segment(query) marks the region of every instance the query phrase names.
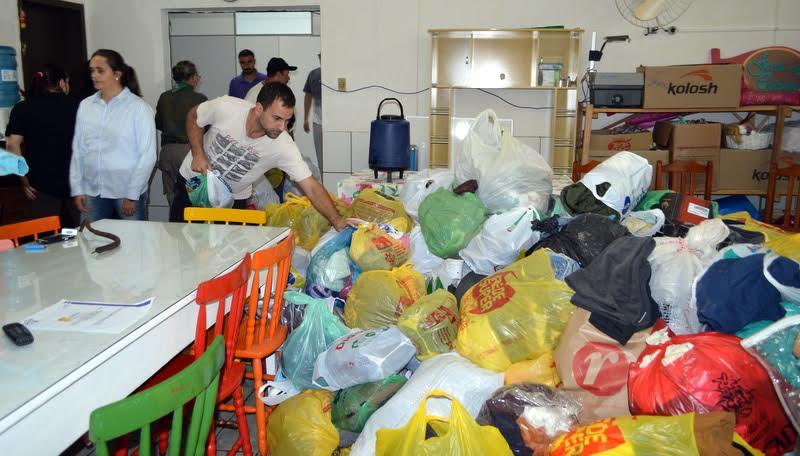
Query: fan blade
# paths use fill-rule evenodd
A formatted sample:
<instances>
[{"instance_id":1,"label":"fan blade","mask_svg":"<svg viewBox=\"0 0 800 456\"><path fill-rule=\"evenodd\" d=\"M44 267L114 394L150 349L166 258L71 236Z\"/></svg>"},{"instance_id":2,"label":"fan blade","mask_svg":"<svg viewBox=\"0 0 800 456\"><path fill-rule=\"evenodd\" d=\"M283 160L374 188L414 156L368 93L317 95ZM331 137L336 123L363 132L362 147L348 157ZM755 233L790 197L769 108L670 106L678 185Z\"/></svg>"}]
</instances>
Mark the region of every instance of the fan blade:
<instances>
[{"instance_id":1,"label":"fan blade","mask_svg":"<svg viewBox=\"0 0 800 456\"><path fill-rule=\"evenodd\" d=\"M643 0L633 11L635 17L640 20L645 21L653 20L661 13L665 6L666 0Z\"/></svg>"}]
</instances>

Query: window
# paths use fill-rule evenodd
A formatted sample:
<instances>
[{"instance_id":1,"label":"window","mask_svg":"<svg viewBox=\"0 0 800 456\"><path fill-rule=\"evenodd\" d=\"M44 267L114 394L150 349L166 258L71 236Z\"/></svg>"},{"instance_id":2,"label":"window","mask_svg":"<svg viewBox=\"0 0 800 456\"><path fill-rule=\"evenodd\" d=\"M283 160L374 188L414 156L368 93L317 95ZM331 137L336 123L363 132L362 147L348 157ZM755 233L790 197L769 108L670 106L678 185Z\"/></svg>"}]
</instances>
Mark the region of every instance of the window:
<instances>
[{"instance_id":1,"label":"window","mask_svg":"<svg viewBox=\"0 0 800 456\"><path fill-rule=\"evenodd\" d=\"M312 14L309 10L301 12L239 12L235 13L235 26L237 35L312 35Z\"/></svg>"}]
</instances>

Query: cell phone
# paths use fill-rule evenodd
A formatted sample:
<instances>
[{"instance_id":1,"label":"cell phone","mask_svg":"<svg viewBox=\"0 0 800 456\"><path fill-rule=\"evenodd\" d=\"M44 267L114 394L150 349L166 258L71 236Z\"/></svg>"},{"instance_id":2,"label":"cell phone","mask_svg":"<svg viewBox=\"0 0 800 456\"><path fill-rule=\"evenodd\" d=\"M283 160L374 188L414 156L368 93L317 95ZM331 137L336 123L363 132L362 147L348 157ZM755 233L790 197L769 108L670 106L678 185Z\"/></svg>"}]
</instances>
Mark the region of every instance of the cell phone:
<instances>
[{"instance_id":1,"label":"cell phone","mask_svg":"<svg viewBox=\"0 0 800 456\"><path fill-rule=\"evenodd\" d=\"M40 244L48 244L60 242L69 240L74 238L76 236L63 234L55 234L40 238L36 241Z\"/></svg>"}]
</instances>

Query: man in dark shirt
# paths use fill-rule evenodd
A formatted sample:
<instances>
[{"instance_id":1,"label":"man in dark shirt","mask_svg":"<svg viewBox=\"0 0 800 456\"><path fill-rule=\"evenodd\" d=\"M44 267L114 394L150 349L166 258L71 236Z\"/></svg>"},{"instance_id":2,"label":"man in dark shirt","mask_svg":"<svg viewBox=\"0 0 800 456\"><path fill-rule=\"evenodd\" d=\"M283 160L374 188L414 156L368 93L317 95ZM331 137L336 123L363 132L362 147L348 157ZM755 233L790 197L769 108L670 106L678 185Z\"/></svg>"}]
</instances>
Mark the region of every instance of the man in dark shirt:
<instances>
[{"instance_id":1,"label":"man in dark shirt","mask_svg":"<svg viewBox=\"0 0 800 456\"><path fill-rule=\"evenodd\" d=\"M195 91L200 81L200 76L195 65L189 61L180 61L172 69L172 76L175 83L174 88L161 94L157 104L155 120L156 128L161 130L161 150L158 161L158 167L162 172L162 179L164 192L171 208L173 203L175 183L179 174L179 169L190 148L185 128L187 114L194 107L207 100L206 96Z\"/></svg>"},{"instance_id":2,"label":"man in dark shirt","mask_svg":"<svg viewBox=\"0 0 800 456\"><path fill-rule=\"evenodd\" d=\"M264 81L267 77L265 74L259 73L256 69L256 60L253 52L248 49L244 49L238 55L239 63L242 70L241 74L233 78L230 82L228 95L239 98L244 99L249 90L254 86Z\"/></svg>"}]
</instances>

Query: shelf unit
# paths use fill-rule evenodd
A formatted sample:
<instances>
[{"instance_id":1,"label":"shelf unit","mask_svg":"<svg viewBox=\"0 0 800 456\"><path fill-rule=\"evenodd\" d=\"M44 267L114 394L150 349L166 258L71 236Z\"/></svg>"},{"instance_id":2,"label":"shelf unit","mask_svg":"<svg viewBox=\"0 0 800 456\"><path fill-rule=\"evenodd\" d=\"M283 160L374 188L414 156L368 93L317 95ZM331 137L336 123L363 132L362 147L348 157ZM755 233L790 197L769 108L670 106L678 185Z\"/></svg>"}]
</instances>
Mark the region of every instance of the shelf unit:
<instances>
[{"instance_id":1,"label":"shelf unit","mask_svg":"<svg viewBox=\"0 0 800 456\"><path fill-rule=\"evenodd\" d=\"M582 29L544 28L529 28L525 29L497 30L429 29L432 45L431 60L430 153L430 166L434 168L449 167L451 123L454 89L465 88L490 89L494 88L548 90L552 92L551 136L552 140L552 165L556 173L569 174L576 143L577 105L577 85L579 78Z\"/></svg>"},{"instance_id":2,"label":"shelf unit","mask_svg":"<svg viewBox=\"0 0 800 456\"><path fill-rule=\"evenodd\" d=\"M592 127L592 120L598 118L600 114L611 115L621 113L633 114L644 113L679 113L683 114L706 113L757 113L776 116L776 123L770 162L775 163L781 151L781 143L785 117L790 117L793 110L800 110L800 106L769 105L753 106L746 106L734 108L686 108L682 109L668 108L621 108L595 107L587 102L580 107L578 115L577 128L583 131L576 130L576 134L581 140L576 148L576 154L580 156L580 163L583 164L589 161L589 149ZM727 195L736 194L766 196L767 190L721 189L714 191L714 194Z\"/></svg>"}]
</instances>

